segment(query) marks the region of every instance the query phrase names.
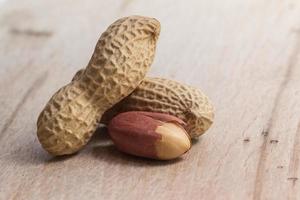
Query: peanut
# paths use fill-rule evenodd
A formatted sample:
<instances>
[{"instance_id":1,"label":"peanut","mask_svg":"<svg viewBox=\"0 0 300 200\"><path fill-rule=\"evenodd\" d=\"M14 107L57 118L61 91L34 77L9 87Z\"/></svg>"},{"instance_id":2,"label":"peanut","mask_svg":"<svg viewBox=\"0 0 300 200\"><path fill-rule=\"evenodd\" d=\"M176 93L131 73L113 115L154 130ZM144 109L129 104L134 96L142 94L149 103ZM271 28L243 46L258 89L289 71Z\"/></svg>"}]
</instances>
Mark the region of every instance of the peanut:
<instances>
[{"instance_id":1,"label":"peanut","mask_svg":"<svg viewBox=\"0 0 300 200\"><path fill-rule=\"evenodd\" d=\"M199 90L193 87L182 84L175 81L161 78L153 78L147 77L142 82L131 94L106 112L103 116L101 122L107 124L113 117L119 113L129 111L146 111L164 113L176 116L187 123L186 129L191 138L195 138L203 134L212 124L214 116L214 111L209 99Z\"/></svg>"},{"instance_id":2,"label":"peanut","mask_svg":"<svg viewBox=\"0 0 300 200\"><path fill-rule=\"evenodd\" d=\"M153 60L157 41L160 30L160 25L158 21L152 18L137 16L130 16L118 20L108 27L108 28L101 36L96 46L93 54L87 66L79 77L57 91L48 102L39 116L37 123L37 136L44 149L51 154L56 155L72 154L80 150L89 141L97 126L97 120L99 120L104 112L132 92L143 79Z\"/></svg>"},{"instance_id":3,"label":"peanut","mask_svg":"<svg viewBox=\"0 0 300 200\"><path fill-rule=\"evenodd\" d=\"M110 121L108 128L109 133L114 143L119 150L126 153L138 156L155 159L164 160L168 160L176 158L188 151L191 147L191 142L189 137L183 127L185 124L182 120L170 115L160 113L144 112L139 112L133 111L119 114Z\"/></svg>"}]
</instances>

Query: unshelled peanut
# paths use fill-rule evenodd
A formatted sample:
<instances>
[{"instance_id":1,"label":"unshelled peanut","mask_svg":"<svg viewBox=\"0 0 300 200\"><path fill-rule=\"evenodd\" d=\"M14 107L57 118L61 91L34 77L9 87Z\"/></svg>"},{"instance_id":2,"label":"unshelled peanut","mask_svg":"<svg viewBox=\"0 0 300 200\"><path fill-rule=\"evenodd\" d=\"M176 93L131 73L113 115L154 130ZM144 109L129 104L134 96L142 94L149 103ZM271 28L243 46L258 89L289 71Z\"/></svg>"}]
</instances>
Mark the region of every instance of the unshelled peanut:
<instances>
[{"instance_id":1,"label":"unshelled peanut","mask_svg":"<svg viewBox=\"0 0 300 200\"><path fill-rule=\"evenodd\" d=\"M137 16L130 16L118 20L108 27L108 28L101 36L96 46L90 61L80 77L58 90L49 101L40 115L37 122L37 136L44 149L48 151L50 154L57 155L71 154L76 152L86 145L97 127L97 120L99 120L104 112L122 99L130 94L140 83L143 79L153 60L157 41L160 31L160 25L158 21L152 18Z\"/></svg>"},{"instance_id":2,"label":"unshelled peanut","mask_svg":"<svg viewBox=\"0 0 300 200\"><path fill-rule=\"evenodd\" d=\"M191 138L195 138L201 135L210 127L213 122L214 116L214 109L209 99L198 89L172 80L161 78L154 78L146 77L140 85L127 97L107 111L103 116L101 121L106 124L116 115L119 113L130 111L146 111L164 113L178 117L187 123L186 129Z\"/></svg>"}]
</instances>

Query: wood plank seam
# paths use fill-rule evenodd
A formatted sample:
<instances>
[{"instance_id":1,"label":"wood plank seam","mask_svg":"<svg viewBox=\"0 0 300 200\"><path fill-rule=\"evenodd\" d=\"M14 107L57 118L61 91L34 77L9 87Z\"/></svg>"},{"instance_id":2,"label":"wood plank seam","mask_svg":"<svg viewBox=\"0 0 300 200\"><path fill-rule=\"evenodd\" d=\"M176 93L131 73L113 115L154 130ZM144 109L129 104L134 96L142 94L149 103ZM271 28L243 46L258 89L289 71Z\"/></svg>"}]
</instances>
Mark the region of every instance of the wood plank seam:
<instances>
[{"instance_id":1,"label":"wood plank seam","mask_svg":"<svg viewBox=\"0 0 300 200\"><path fill-rule=\"evenodd\" d=\"M295 33L297 34L296 43L294 48L288 61L287 67L285 71L284 77L280 85L275 97L273 106L269 120L268 120L266 128L261 132L261 134L263 138L263 142L260 148L261 148L261 153L260 154L256 172L256 175L254 188L253 199L257 200L261 199L261 195L263 190L263 178L265 171L266 166L266 162L269 152L267 151L268 141L270 140L270 136L272 132L272 130L273 122L275 118L278 111L280 100L281 102L282 95L286 88L286 87L290 80L297 63L297 59L300 54L300 33ZM293 34L296 31L292 31Z\"/></svg>"}]
</instances>

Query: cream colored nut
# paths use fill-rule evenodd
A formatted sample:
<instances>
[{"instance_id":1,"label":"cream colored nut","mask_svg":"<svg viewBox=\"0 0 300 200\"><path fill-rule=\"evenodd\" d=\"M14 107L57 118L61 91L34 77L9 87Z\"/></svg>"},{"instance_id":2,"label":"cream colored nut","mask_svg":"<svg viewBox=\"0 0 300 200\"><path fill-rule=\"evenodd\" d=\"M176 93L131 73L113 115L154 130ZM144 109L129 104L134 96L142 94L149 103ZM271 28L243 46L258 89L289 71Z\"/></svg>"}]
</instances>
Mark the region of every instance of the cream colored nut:
<instances>
[{"instance_id":1,"label":"cream colored nut","mask_svg":"<svg viewBox=\"0 0 300 200\"><path fill-rule=\"evenodd\" d=\"M160 113L144 112L137 112L133 111L119 114L110 121L108 128L109 133L114 143L120 151L130 154L143 157L164 160L174 159L180 156L186 152L191 148L191 143L190 138L182 126L186 125L182 120L170 115Z\"/></svg>"},{"instance_id":2,"label":"cream colored nut","mask_svg":"<svg viewBox=\"0 0 300 200\"><path fill-rule=\"evenodd\" d=\"M153 61L156 45L160 30L160 25L158 21L152 18L137 16L132 16L119 19L115 22L101 35L91 59L86 68L78 78L60 89L55 93L49 101L40 115L37 122L37 136L44 149L51 154L56 155L72 154L83 148L90 139L97 126L97 120L99 120L104 112L122 99L127 96L140 84Z\"/></svg>"}]
</instances>

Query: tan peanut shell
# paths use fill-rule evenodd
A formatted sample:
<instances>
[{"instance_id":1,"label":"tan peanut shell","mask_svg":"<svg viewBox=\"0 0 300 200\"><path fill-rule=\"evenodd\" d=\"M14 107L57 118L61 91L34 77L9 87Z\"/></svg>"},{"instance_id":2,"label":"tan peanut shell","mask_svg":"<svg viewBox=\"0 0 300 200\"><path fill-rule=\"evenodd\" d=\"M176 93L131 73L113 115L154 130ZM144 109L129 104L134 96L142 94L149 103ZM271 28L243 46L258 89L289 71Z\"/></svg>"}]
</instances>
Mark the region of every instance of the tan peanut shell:
<instances>
[{"instance_id":1,"label":"tan peanut shell","mask_svg":"<svg viewBox=\"0 0 300 200\"><path fill-rule=\"evenodd\" d=\"M143 81L130 95L114 106L105 113L101 121L106 124L118 113L130 111L147 111L164 113L176 116L187 123L186 129L191 138L196 138L205 132L211 125L213 121L214 115L213 107L209 99L198 89L179 83L175 81L162 78L154 78L147 77Z\"/></svg>"},{"instance_id":2,"label":"tan peanut shell","mask_svg":"<svg viewBox=\"0 0 300 200\"><path fill-rule=\"evenodd\" d=\"M37 136L43 147L51 154L56 155L72 154L79 150L88 142L95 130L97 125L97 119L100 119L104 112L122 99L130 94L140 83L143 79L153 60L157 41L160 30L160 24L156 19L139 16L130 16L118 20L108 27L108 29L103 33L98 41L91 59L87 66L78 78L60 89L55 93L49 101L40 115L37 122Z\"/></svg>"}]
</instances>

